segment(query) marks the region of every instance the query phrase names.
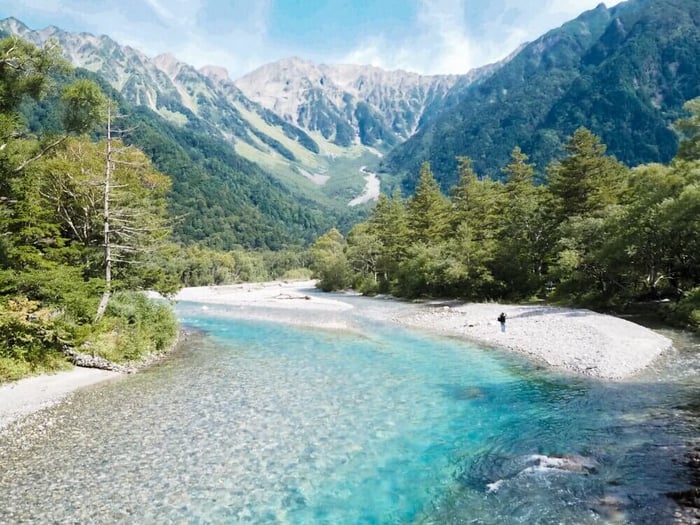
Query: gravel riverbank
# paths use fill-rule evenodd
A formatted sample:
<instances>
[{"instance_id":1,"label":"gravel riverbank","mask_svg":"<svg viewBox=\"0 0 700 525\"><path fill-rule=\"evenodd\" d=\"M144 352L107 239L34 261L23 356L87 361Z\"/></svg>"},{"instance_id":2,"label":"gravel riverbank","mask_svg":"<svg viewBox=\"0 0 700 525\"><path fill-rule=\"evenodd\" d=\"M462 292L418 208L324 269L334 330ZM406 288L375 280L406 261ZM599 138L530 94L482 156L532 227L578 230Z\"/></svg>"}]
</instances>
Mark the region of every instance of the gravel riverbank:
<instances>
[{"instance_id":1,"label":"gravel riverbank","mask_svg":"<svg viewBox=\"0 0 700 525\"><path fill-rule=\"evenodd\" d=\"M389 322L442 335L454 336L523 354L537 362L563 371L606 379L625 379L642 370L673 345L671 340L649 329L622 319L585 310L542 306L505 305L492 303L479 304L454 302L400 303L401 309L372 309ZM233 306L270 309L269 320L284 322L293 319L284 312L295 312L294 322L333 329L348 329L349 325L342 320L342 314L355 308L342 294L323 294L314 289L314 281L240 284L230 286L185 288L176 296L176 300ZM28 378L0 386L0 429L23 416L55 404L77 389L122 375L116 372L86 368L76 368L71 371ZM502 332L496 319L501 311L507 314L506 331ZM313 312L334 313L334 323Z\"/></svg>"}]
</instances>

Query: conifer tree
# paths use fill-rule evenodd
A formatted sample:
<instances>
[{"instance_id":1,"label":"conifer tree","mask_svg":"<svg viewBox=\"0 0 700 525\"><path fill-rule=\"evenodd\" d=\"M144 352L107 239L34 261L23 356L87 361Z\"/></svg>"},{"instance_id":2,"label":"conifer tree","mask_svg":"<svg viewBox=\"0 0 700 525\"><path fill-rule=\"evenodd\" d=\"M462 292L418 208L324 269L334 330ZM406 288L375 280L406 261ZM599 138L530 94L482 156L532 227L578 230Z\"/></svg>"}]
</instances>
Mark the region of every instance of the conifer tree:
<instances>
[{"instance_id":1,"label":"conifer tree","mask_svg":"<svg viewBox=\"0 0 700 525\"><path fill-rule=\"evenodd\" d=\"M534 165L528 163L528 157L516 146L511 155L511 162L502 170L506 176L506 181L500 215L499 240L497 245L498 259L498 275L506 284L512 295L529 296L538 288L551 238L546 217L546 208L544 204L545 189L534 185Z\"/></svg>"},{"instance_id":2,"label":"conifer tree","mask_svg":"<svg viewBox=\"0 0 700 525\"><path fill-rule=\"evenodd\" d=\"M455 289L464 297L476 297L483 294L490 294L493 289L494 281L492 271L492 262L496 252L497 236L499 223L498 210L498 203L502 190L501 184L489 180L479 180L472 168L471 158L466 157L458 157L459 181L452 193L452 235L449 241L452 257L447 272L454 282Z\"/></svg>"},{"instance_id":3,"label":"conifer tree","mask_svg":"<svg viewBox=\"0 0 700 525\"><path fill-rule=\"evenodd\" d=\"M623 165L613 158L605 155L607 147L601 143L600 138L585 128L578 128L564 148L567 155L562 161L553 163L548 169L549 185L550 190L555 199L554 203L557 220L561 221L571 216L590 216L603 211L605 207L618 201L625 169Z\"/></svg>"},{"instance_id":4,"label":"conifer tree","mask_svg":"<svg viewBox=\"0 0 700 525\"><path fill-rule=\"evenodd\" d=\"M434 178L429 163L425 162L421 167L419 180L415 193L409 200L407 206L410 238L413 243L418 242L430 243L442 241L446 236L449 230L449 203L441 192L438 184Z\"/></svg>"},{"instance_id":5,"label":"conifer tree","mask_svg":"<svg viewBox=\"0 0 700 525\"><path fill-rule=\"evenodd\" d=\"M369 220L369 231L378 239L380 246L380 252L377 264L377 271L383 283L387 283L393 279L399 264L405 259L409 241L409 231L407 211L399 190L397 190L390 198L382 193Z\"/></svg>"}]
</instances>

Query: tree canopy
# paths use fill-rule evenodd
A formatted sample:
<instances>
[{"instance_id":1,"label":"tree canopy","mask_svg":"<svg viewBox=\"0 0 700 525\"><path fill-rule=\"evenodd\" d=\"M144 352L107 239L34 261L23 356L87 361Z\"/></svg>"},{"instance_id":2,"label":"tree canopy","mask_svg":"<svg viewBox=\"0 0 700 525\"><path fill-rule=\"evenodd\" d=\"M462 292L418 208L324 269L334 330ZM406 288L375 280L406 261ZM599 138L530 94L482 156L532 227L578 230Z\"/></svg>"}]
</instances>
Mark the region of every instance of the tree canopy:
<instances>
[{"instance_id":1,"label":"tree canopy","mask_svg":"<svg viewBox=\"0 0 700 525\"><path fill-rule=\"evenodd\" d=\"M600 138L584 127L575 131L564 146L564 157L546 167L550 184L537 185L534 166L518 146L512 150L510 162L503 167L504 182L476 175L470 158L458 157L458 183L452 188L449 199L441 195L428 164L422 166L415 195L405 201L397 194L392 199L382 195L368 221L355 227L345 240L336 231L332 236L334 249L332 263L344 261L343 280L323 280L325 290L352 286L365 293L387 292L406 297L432 296L461 298L469 300L528 300L536 297L592 306L615 306L645 299L667 297L675 299L670 314L696 327L700 325L700 159L696 154L699 105L694 100L685 106L691 115L676 124L682 134L679 155L670 165L651 164L629 169L608 154ZM327 259L318 258L316 268L319 275L325 275Z\"/></svg>"},{"instance_id":2,"label":"tree canopy","mask_svg":"<svg viewBox=\"0 0 700 525\"><path fill-rule=\"evenodd\" d=\"M107 164L107 143L93 141L85 134L102 125L106 98L96 83L83 79L65 86L56 98L62 126L49 133L33 133L24 126L19 109L25 99L39 100L52 91L51 72L57 70L68 71L52 42L42 50L16 38L0 40L0 232L0 381L68 365L64 355L80 350L118 360L135 359L146 353L161 351L173 340L177 328L174 316L167 306L151 303L137 291L148 288L170 293L180 285L165 263L171 229L165 197L171 180L154 169L143 153L118 142L112 145L123 153L115 165L111 197L117 292L100 322L93 322L105 280L104 229L108 191L104 175Z\"/></svg>"}]
</instances>

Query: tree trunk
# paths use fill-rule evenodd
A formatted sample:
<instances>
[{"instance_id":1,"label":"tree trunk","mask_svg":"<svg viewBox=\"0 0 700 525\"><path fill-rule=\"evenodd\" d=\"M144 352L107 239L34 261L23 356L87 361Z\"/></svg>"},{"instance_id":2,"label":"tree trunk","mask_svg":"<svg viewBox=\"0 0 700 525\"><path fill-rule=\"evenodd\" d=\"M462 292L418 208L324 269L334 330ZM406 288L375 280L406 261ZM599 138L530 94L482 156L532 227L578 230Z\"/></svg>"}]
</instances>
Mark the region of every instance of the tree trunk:
<instances>
[{"instance_id":1,"label":"tree trunk","mask_svg":"<svg viewBox=\"0 0 700 525\"><path fill-rule=\"evenodd\" d=\"M106 152L103 211L103 228L104 244L105 266L105 288L99 304L95 320L96 323L103 317L109 302L111 295L111 267L112 261L110 237L110 191L111 177L113 169L112 156L111 119L111 105L109 105L107 112L107 129Z\"/></svg>"}]
</instances>

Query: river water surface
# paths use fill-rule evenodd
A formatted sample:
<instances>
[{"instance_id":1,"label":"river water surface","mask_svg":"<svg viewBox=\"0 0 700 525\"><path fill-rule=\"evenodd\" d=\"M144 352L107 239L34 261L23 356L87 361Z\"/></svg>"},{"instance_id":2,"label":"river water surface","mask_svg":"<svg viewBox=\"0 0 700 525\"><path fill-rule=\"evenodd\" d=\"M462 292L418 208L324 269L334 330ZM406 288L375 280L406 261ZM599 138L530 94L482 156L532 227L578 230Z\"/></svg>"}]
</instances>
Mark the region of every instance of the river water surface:
<instances>
[{"instance_id":1,"label":"river water surface","mask_svg":"<svg viewBox=\"0 0 700 525\"><path fill-rule=\"evenodd\" d=\"M538 368L514 356L451 339L428 336L370 320L377 303L356 298L352 324L361 330L329 331L239 318L236 309L181 303L177 309L184 326L197 330L170 357L141 373L82 390L63 404L31 417L0 435L0 523L223 523L340 524L669 523L676 508L666 493L687 488L692 476L682 459L684 447L698 437L698 379L697 340L689 339L636 380L613 383L566 377Z\"/></svg>"}]
</instances>

